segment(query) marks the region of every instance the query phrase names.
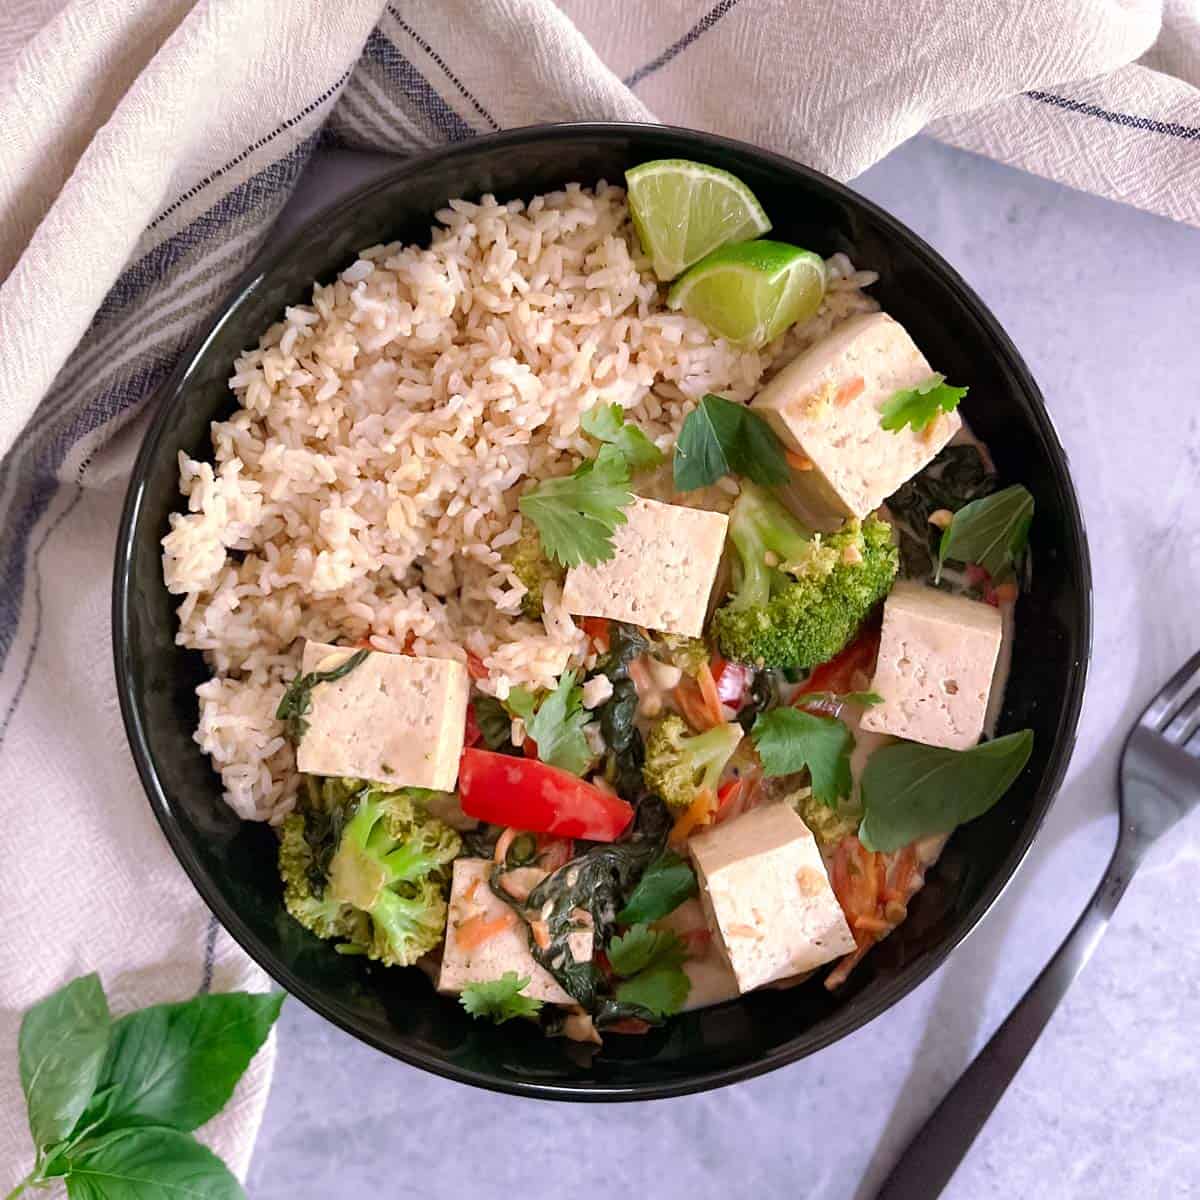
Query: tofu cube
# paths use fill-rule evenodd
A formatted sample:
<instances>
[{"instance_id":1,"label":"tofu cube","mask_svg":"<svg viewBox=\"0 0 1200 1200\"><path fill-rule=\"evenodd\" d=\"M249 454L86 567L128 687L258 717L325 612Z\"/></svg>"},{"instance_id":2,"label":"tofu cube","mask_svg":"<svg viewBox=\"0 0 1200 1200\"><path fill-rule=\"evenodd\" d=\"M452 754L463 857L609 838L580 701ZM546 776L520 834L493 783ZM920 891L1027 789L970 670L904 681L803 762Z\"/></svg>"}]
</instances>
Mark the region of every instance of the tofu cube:
<instances>
[{"instance_id":1,"label":"tofu cube","mask_svg":"<svg viewBox=\"0 0 1200 1200\"><path fill-rule=\"evenodd\" d=\"M373 652L359 665L338 680L319 683L312 688L308 727L297 748L297 768L304 773L362 778L391 785L449 791L454 789L463 745L469 678L465 667L456 661ZM353 649L309 641L305 646L302 672L330 671L355 653Z\"/></svg>"},{"instance_id":2,"label":"tofu cube","mask_svg":"<svg viewBox=\"0 0 1200 1200\"><path fill-rule=\"evenodd\" d=\"M933 423L919 433L906 426L896 432L882 429L880 410L897 390L911 388L926 381L935 373L902 326L885 313L871 313L852 317L781 370L757 395L750 406L769 422L786 447L807 459L812 469L793 471L789 498L799 512L828 514L840 518L866 516L932 460L962 426L958 413L939 414Z\"/></svg>"},{"instance_id":3,"label":"tofu cube","mask_svg":"<svg viewBox=\"0 0 1200 1200\"><path fill-rule=\"evenodd\" d=\"M700 896L716 941L723 949L742 992L807 971L854 950L855 942L829 881L815 838L800 817L784 802L759 807L690 840L689 846L700 886Z\"/></svg>"},{"instance_id":4,"label":"tofu cube","mask_svg":"<svg viewBox=\"0 0 1200 1200\"><path fill-rule=\"evenodd\" d=\"M649 629L692 637L701 637L709 600L723 550L728 522L727 515L635 497L625 512L628 520L614 531L614 556L602 564L573 566L567 573L563 591L563 605L572 615L602 617L644 626Z\"/></svg>"},{"instance_id":5,"label":"tofu cube","mask_svg":"<svg viewBox=\"0 0 1200 1200\"><path fill-rule=\"evenodd\" d=\"M533 957L529 947L529 926L492 892L489 883L493 863L485 859L461 858L454 862L447 930L438 984L439 991L458 994L467 984L497 980L509 970L530 979L525 994L552 1004L571 1005L576 1002ZM591 929L582 929L566 939L576 961L591 961L594 936ZM465 949L460 940L460 931L505 921L508 925L477 944Z\"/></svg>"},{"instance_id":6,"label":"tofu cube","mask_svg":"<svg viewBox=\"0 0 1200 1200\"><path fill-rule=\"evenodd\" d=\"M964 750L976 744L983 730L993 675L1002 637L1002 622L999 610L989 605L912 582L899 582L886 600L878 662L871 687L884 702L865 711L860 727L932 746Z\"/></svg>"}]
</instances>

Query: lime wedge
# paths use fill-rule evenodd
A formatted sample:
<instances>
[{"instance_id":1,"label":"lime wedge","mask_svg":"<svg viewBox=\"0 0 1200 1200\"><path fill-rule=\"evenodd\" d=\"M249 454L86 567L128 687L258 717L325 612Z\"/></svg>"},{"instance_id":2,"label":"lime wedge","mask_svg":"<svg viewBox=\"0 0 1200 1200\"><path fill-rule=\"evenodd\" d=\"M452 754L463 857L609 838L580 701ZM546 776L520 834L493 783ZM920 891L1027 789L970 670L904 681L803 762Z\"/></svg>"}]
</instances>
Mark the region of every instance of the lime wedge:
<instances>
[{"instance_id":1,"label":"lime wedge","mask_svg":"<svg viewBox=\"0 0 1200 1200\"><path fill-rule=\"evenodd\" d=\"M626 172L628 196L635 229L660 281L669 281L718 247L760 236L772 227L758 200L744 183L728 172L689 160L669 159L644 163Z\"/></svg>"},{"instance_id":2,"label":"lime wedge","mask_svg":"<svg viewBox=\"0 0 1200 1200\"><path fill-rule=\"evenodd\" d=\"M672 286L668 294L668 304L702 320L712 332L741 346L755 348L765 345L795 323L816 314L826 290L826 270L821 256L788 244L763 239L719 248L693 267Z\"/></svg>"}]
</instances>

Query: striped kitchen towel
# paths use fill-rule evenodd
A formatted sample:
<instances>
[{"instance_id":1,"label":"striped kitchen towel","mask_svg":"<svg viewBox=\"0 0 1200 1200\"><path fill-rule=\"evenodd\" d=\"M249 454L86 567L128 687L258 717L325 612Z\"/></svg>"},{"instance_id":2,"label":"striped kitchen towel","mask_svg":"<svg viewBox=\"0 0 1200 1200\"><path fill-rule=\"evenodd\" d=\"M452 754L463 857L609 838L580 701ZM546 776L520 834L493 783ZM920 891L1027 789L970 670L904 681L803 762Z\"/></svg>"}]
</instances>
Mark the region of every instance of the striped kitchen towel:
<instances>
[{"instance_id":1,"label":"striped kitchen towel","mask_svg":"<svg viewBox=\"0 0 1200 1200\"><path fill-rule=\"evenodd\" d=\"M0 914L0 1193L31 1158L17 1082L14 1035L20 1010L73 975L96 967L118 1008L213 988L266 987L266 980L210 919L155 829L125 749L110 672L108 594L115 528L129 466L152 393L261 245L319 140L407 155L432 144L533 122L579 119L662 120L719 131L776 149L840 177L851 177L918 130L1087 190L1200 225L1200 27L1195 0L909 0L889 6L865 0L662 0L658 3L528 0L10 0L0 21L0 693ZM245 1171L269 1081L271 1051L261 1056L207 1137L238 1171Z\"/></svg>"}]
</instances>

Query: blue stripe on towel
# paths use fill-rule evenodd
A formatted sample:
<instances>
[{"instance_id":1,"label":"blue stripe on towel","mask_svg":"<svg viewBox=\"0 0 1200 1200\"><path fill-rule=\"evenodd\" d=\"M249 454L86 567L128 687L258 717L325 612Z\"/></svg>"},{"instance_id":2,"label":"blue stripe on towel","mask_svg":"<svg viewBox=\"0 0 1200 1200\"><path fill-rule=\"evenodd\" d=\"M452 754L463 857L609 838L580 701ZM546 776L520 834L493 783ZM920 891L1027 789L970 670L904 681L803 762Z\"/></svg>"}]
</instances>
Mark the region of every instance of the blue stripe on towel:
<instances>
[{"instance_id":1,"label":"blue stripe on towel","mask_svg":"<svg viewBox=\"0 0 1200 1200\"><path fill-rule=\"evenodd\" d=\"M14 470L18 476L13 488L15 512L0 528L0 670L4 669L17 631L24 595L30 535L58 492L60 467L77 441L144 400L164 381L198 324L209 314L201 312L191 330L176 336L148 358L134 359L134 369L121 375L92 398L81 399L81 389L59 396L53 388L0 467L0 489ZM314 133L283 156L231 191L195 221L127 269L116 281L100 312L112 312L142 296L176 266L190 249L220 241L222 232L233 221L291 190L320 136ZM74 414L64 410L81 401L82 405Z\"/></svg>"},{"instance_id":2,"label":"blue stripe on towel","mask_svg":"<svg viewBox=\"0 0 1200 1200\"><path fill-rule=\"evenodd\" d=\"M400 99L424 121L436 135L445 140L460 141L474 136L474 131L446 102L428 81L387 37L375 28L368 38L364 50L365 57L381 66L387 81L398 90Z\"/></svg>"},{"instance_id":3,"label":"blue stripe on towel","mask_svg":"<svg viewBox=\"0 0 1200 1200\"><path fill-rule=\"evenodd\" d=\"M666 66L681 52L690 46L713 27L730 11L735 7L739 0L719 0L716 4L679 39L653 59L643 65L623 80L625 86L632 89L645 78Z\"/></svg>"}]
</instances>

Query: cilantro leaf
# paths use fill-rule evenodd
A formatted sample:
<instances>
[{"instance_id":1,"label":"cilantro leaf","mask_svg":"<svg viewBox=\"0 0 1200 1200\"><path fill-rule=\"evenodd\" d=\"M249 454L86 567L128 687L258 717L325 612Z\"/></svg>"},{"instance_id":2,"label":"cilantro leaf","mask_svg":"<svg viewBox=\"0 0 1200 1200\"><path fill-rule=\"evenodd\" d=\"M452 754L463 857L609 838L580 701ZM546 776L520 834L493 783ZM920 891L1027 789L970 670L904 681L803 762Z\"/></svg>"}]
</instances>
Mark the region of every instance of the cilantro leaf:
<instances>
[{"instance_id":1,"label":"cilantro leaf","mask_svg":"<svg viewBox=\"0 0 1200 1200\"><path fill-rule=\"evenodd\" d=\"M948 832L988 811L1004 794L1027 764L1033 747L1034 733L1027 729L960 751L902 742L880 748L869 759L862 778L863 817L858 836L866 849L887 852L904 847L919 837Z\"/></svg>"},{"instance_id":2,"label":"cilantro leaf","mask_svg":"<svg viewBox=\"0 0 1200 1200\"><path fill-rule=\"evenodd\" d=\"M946 384L944 375L935 372L927 381L912 388L898 390L885 402L881 410L881 425L884 430L898 432L907 424L915 432L923 431L941 413L948 413L954 410L968 391L967 387L956 387Z\"/></svg>"},{"instance_id":3,"label":"cilantro leaf","mask_svg":"<svg viewBox=\"0 0 1200 1200\"><path fill-rule=\"evenodd\" d=\"M697 894L697 883L693 869L687 861L672 851L667 851L648 866L617 918L620 924L629 925L656 920L675 910L682 902Z\"/></svg>"},{"instance_id":4,"label":"cilantro leaf","mask_svg":"<svg viewBox=\"0 0 1200 1200\"><path fill-rule=\"evenodd\" d=\"M1034 498L1023 485L1013 485L989 496L970 502L956 512L951 523L944 531L939 548L939 568L948 559L958 562L978 564L994 577L1017 560L1027 545L1029 529L1034 515Z\"/></svg>"},{"instance_id":5,"label":"cilantro leaf","mask_svg":"<svg viewBox=\"0 0 1200 1200\"><path fill-rule=\"evenodd\" d=\"M744 476L765 487L786 483L790 477L784 447L769 425L758 415L745 406L714 394L706 394L684 421L676 444L673 467L675 490L688 491L712 484L725 475L734 474Z\"/></svg>"},{"instance_id":6,"label":"cilantro leaf","mask_svg":"<svg viewBox=\"0 0 1200 1200\"><path fill-rule=\"evenodd\" d=\"M804 768L809 769L814 797L825 805L836 806L838 799L851 794L852 781L849 758L855 739L842 721L809 713L798 709L781 707L759 716L752 730L752 736L762 760L765 774L771 776L792 774Z\"/></svg>"},{"instance_id":7,"label":"cilantro leaf","mask_svg":"<svg viewBox=\"0 0 1200 1200\"><path fill-rule=\"evenodd\" d=\"M672 930L655 930L640 922L631 928L623 935L614 936L609 943L606 953L613 970L619 976L629 978L649 968L680 966L687 956L684 944Z\"/></svg>"},{"instance_id":8,"label":"cilantro leaf","mask_svg":"<svg viewBox=\"0 0 1200 1200\"><path fill-rule=\"evenodd\" d=\"M617 526L626 523L625 509L631 501L629 466L624 455L615 446L603 445L595 459L584 463L570 475L545 480L519 498L520 511L536 525L545 554L570 568L583 563L594 564L611 559L614 553L612 534Z\"/></svg>"},{"instance_id":9,"label":"cilantro leaf","mask_svg":"<svg viewBox=\"0 0 1200 1200\"><path fill-rule=\"evenodd\" d=\"M614 972L623 978L614 991L619 1003L640 1006L655 1017L666 1017L678 1012L686 1001L692 984L681 966L687 956L684 944L673 931L652 929L641 923L635 925L623 936L613 937L607 948L607 957Z\"/></svg>"},{"instance_id":10,"label":"cilantro leaf","mask_svg":"<svg viewBox=\"0 0 1200 1200\"><path fill-rule=\"evenodd\" d=\"M530 982L530 977L518 977L515 971L507 971L499 979L467 984L459 995L459 1002L470 1015L482 1019L489 1019L497 1025L514 1018L534 1018L542 1008L542 1001L523 994L523 990Z\"/></svg>"},{"instance_id":11,"label":"cilantro leaf","mask_svg":"<svg viewBox=\"0 0 1200 1200\"><path fill-rule=\"evenodd\" d=\"M674 1015L681 1011L691 990L691 980L679 966L647 969L631 979L622 981L616 989L615 995L619 1003L638 1006L656 1017L666 1017Z\"/></svg>"},{"instance_id":12,"label":"cilantro leaf","mask_svg":"<svg viewBox=\"0 0 1200 1200\"><path fill-rule=\"evenodd\" d=\"M582 415L581 427L585 433L603 443L612 444L624 456L631 472L658 466L664 461L664 455L640 428L625 419L624 411L618 403L597 405Z\"/></svg>"},{"instance_id":13,"label":"cilantro leaf","mask_svg":"<svg viewBox=\"0 0 1200 1200\"><path fill-rule=\"evenodd\" d=\"M582 706L582 688L576 685L575 671L567 671L560 679L557 688L538 701L528 690L520 687L511 689L506 703L510 711L524 721L528 734L537 745L539 761L582 776L596 757L588 744L585 728L593 719L592 714Z\"/></svg>"}]
</instances>

